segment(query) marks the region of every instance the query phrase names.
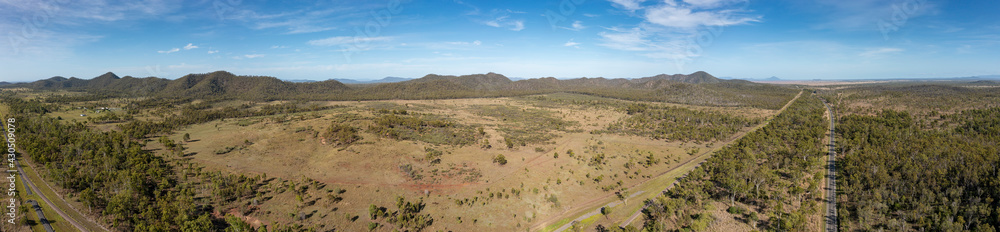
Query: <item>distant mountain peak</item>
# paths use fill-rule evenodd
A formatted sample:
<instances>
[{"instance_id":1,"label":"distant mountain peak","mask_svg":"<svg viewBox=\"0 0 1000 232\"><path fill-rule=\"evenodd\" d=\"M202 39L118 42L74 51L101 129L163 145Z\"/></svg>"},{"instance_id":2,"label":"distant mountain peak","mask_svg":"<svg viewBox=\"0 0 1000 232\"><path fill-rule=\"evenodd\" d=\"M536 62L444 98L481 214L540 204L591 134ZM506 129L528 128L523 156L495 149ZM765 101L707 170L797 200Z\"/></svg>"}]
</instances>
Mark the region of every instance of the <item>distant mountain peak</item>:
<instances>
[{"instance_id":1,"label":"distant mountain peak","mask_svg":"<svg viewBox=\"0 0 1000 232\"><path fill-rule=\"evenodd\" d=\"M116 80L121 78L112 72L108 72L106 73L94 78L94 80L105 80L107 79L112 80Z\"/></svg>"},{"instance_id":2,"label":"distant mountain peak","mask_svg":"<svg viewBox=\"0 0 1000 232\"><path fill-rule=\"evenodd\" d=\"M706 72L702 71L698 71L687 75L681 74L676 74L672 75L662 74L654 76L637 79L638 82L645 82L657 80L663 80L680 82L693 84L708 83L716 83L721 82L721 80Z\"/></svg>"},{"instance_id":3,"label":"distant mountain peak","mask_svg":"<svg viewBox=\"0 0 1000 232\"><path fill-rule=\"evenodd\" d=\"M63 81L67 80L67 78L60 76L54 76L52 77L44 80L55 81Z\"/></svg>"}]
</instances>

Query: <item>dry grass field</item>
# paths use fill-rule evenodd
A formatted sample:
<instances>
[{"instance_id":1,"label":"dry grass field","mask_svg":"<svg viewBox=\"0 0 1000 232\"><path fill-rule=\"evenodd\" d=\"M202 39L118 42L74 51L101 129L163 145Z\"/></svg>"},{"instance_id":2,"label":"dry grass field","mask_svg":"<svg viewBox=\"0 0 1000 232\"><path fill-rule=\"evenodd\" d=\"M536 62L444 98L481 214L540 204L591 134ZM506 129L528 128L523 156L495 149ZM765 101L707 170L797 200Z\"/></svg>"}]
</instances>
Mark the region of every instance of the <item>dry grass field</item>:
<instances>
[{"instance_id":1,"label":"dry grass field","mask_svg":"<svg viewBox=\"0 0 1000 232\"><path fill-rule=\"evenodd\" d=\"M394 228L381 219L371 220L369 209L371 204L393 210L398 196L410 202L422 201L426 205L421 212L434 220L426 230L463 231L473 230L526 231L541 220L563 214L595 200L613 198L616 191L625 191L673 169L687 161L724 145L724 141L666 141L631 135L597 132L628 116L621 108L631 102L581 95L560 93L541 96L442 100L412 100L325 102L316 103L335 107L322 111L213 121L186 127L169 136L173 141L183 141L183 134L189 134L182 156L170 155L159 142L149 141L147 146L179 163L183 171L217 172L251 176L264 175L263 193L253 200L233 204L227 209L215 209L220 214L236 215L256 226L295 223L319 228L353 231L369 229L372 221L385 231ZM388 117L415 118L448 122L448 126L393 138L371 133L377 121ZM776 111L745 108L720 108L669 104L697 111L713 112L761 120L773 115ZM323 133L332 122L357 128L361 139L348 145L336 144ZM498 155L505 157L506 165L493 162ZM650 158L658 162L641 165ZM206 190L203 197L210 197L211 191ZM334 195L343 199L331 200Z\"/></svg>"}]
</instances>

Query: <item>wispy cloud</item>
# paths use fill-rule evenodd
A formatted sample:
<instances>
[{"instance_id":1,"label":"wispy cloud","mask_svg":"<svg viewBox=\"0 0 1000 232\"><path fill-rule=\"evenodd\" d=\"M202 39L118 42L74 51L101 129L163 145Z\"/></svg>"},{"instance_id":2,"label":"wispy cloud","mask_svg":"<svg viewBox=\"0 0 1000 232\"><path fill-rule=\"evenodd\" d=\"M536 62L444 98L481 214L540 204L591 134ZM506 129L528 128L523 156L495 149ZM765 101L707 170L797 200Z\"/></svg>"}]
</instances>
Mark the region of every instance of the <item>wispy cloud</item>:
<instances>
[{"instance_id":1,"label":"wispy cloud","mask_svg":"<svg viewBox=\"0 0 1000 232\"><path fill-rule=\"evenodd\" d=\"M217 53L220 51L216 50L210 50L206 53L211 54Z\"/></svg>"},{"instance_id":2,"label":"wispy cloud","mask_svg":"<svg viewBox=\"0 0 1000 232\"><path fill-rule=\"evenodd\" d=\"M579 44L580 46L581 44L582 43L574 42L572 38L571 40L563 44L565 45L562 46L570 47L579 48Z\"/></svg>"},{"instance_id":3,"label":"wispy cloud","mask_svg":"<svg viewBox=\"0 0 1000 232\"><path fill-rule=\"evenodd\" d=\"M465 2L460 0L454 0L454 2L460 5L466 6L467 7L471 9L463 14L465 15L477 15L481 14L481 12L480 8L476 6Z\"/></svg>"},{"instance_id":4,"label":"wispy cloud","mask_svg":"<svg viewBox=\"0 0 1000 232\"><path fill-rule=\"evenodd\" d=\"M617 7L619 7L623 9L633 11L641 9L640 4L646 0L609 0ZM671 1L673 0L669 0L667 1Z\"/></svg>"},{"instance_id":5,"label":"wispy cloud","mask_svg":"<svg viewBox=\"0 0 1000 232\"><path fill-rule=\"evenodd\" d=\"M747 0L665 0L658 4L644 4L645 0L608 0L617 8L629 11L627 15L641 19L640 23L630 26L608 28L599 34L603 42L598 45L617 50L636 52L643 56L659 59L687 60L701 55L699 51L708 44L699 44L696 39L699 35L713 37L718 35L712 27L720 27L747 24L760 21L761 16L745 15L746 10L738 7L736 3L746 3Z\"/></svg>"},{"instance_id":6,"label":"wispy cloud","mask_svg":"<svg viewBox=\"0 0 1000 232\"><path fill-rule=\"evenodd\" d=\"M569 26L571 27L559 27L561 28L574 31L579 31L588 27L584 26L582 21L575 21Z\"/></svg>"},{"instance_id":7,"label":"wispy cloud","mask_svg":"<svg viewBox=\"0 0 1000 232\"><path fill-rule=\"evenodd\" d=\"M190 43L185 46L184 45L184 50L189 50L198 48L199 47L192 44L194 43Z\"/></svg>"},{"instance_id":8,"label":"wispy cloud","mask_svg":"<svg viewBox=\"0 0 1000 232\"><path fill-rule=\"evenodd\" d=\"M477 40L470 42L459 41L461 42L448 42L446 43L450 45L469 46L479 46L483 43L481 41Z\"/></svg>"},{"instance_id":9,"label":"wispy cloud","mask_svg":"<svg viewBox=\"0 0 1000 232\"><path fill-rule=\"evenodd\" d=\"M869 49L866 51L859 54L859 56L866 57L874 57L883 55L887 54L903 52L905 50L898 48L877 48L873 49Z\"/></svg>"},{"instance_id":10,"label":"wispy cloud","mask_svg":"<svg viewBox=\"0 0 1000 232\"><path fill-rule=\"evenodd\" d=\"M525 29L525 20L517 17L511 17L518 15L526 14L526 12L509 9L494 9L486 13L481 12L477 6L459 0L455 0L456 3L472 8L474 10L465 14L468 17L474 22L488 26L497 28L501 28L513 31L520 31Z\"/></svg>"},{"instance_id":11,"label":"wispy cloud","mask_svg":"<svg viewBox=\"0 0 1000 232\"><path fill-rule=\"evenodd\" d=\"M245 54L247 55L238 56L234 56L231 58L239 60L242 59L251 59L263 57L266 56L263 54Z\"/></svg>"},{"instance_id":12,"label":"wispy cloud","mask_svg":"<svg viewBox=\"0 0 1000 232\"><path fill-rule=\"evenodd\" d=\"M716 10L694 11L697 6L691 5L685 6L678 4L673 5L667 4L647 9L645 19L652 23L668 27L689 29L701 26L727 26L743 24L751 22L759 22L759 17L733 17L731 10Z\"/></svg>"},{"instance_id":13,"label":"wispy cloud","mask_svg":"<svg viewBox=\"0 0 1000 232\"><path fill-rule=\"evenodd\" d=\"M174 48L169 50L163 51L156 51L159 53L163 54L167 54L177 52L181 50L178 48Z\"/></svg>"},{"instance_id":14,"label":"wispy cloud","mask_svg":"<svg viewBox=\"0 0 1000 232\"><path fill-rule=\"evenodd\" d=\"M384 41L389 41L393 39L393 37L384 36L376 37L365 37L343 36L337 36L323 39L313 40L308 41L307 44L315 46L331 46L344 45L354 43L366 43Z\"/></svg>"},{"instance_id":15,"label":"wispy cloud","mask_svg":"<svg viewBox=\"0 0 1000 232\"><path fill-rule=\"evenodd\" d=\"M483 22L485 25L498 28L504 28L513 31L520 31L525 28L524 24L524 20L513 20L508 17L510 16L501 16L491 20Z\"/></svg>"}]
</instances>

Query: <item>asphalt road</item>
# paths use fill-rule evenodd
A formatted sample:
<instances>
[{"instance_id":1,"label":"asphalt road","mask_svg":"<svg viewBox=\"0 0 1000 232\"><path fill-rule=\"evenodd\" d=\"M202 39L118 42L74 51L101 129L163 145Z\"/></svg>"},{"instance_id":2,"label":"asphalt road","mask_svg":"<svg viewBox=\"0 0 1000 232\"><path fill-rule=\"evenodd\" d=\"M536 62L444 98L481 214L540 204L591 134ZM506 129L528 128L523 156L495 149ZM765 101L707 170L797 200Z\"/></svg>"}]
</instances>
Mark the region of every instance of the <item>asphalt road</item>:
<instances>
[{"instance_id":1,"label":"asphalt road","mask_svg":"<svg viewBox=\"0 0 1000 232\"><path fill-rule=\"evenodd\" d=\"M65 213L57 207L40 191L38 189L28 178L25 178L26 187L36 192L41 199L45 202L58 214L67 222L68 222L79 230L84 232L88 231L88 230L75 221ZM26 174L21 166L18 161L17 165L18 169L23 178ZM38 211L41 216L41 210L39 206ZM48 225L47 220L44 224ZM51 226L47 226L47 228L51 228Z\"/></svg>"},{"instance_id":2,"label":"asphalt road","mask_svg":"<svg viewBox=\"0 0 1000 232\"><path fill-rule=\"evenodd\" d=\"M836 200L836 167L835 136L835 129L834 119L836 118L834 113L824 98L824 104L828 109L830 117L830 135L829 152L827 182L827 198L826 227L825 231L832 232L836 232L838 228Z\"/></svg>"},{"instance_id":3,"label":"asphalt road","mask_svg":"<svg viewBox=\"0 0 1000 232\"><path fill-rule=\"evenodd\" d=\"M54 232L54 230L52 226L51 226L49 222L44 215L42 209L35 200L27 200L26 202L32 205L38 216L40 222L46 230L48 232Z\"/></svg>"}]
</instances>

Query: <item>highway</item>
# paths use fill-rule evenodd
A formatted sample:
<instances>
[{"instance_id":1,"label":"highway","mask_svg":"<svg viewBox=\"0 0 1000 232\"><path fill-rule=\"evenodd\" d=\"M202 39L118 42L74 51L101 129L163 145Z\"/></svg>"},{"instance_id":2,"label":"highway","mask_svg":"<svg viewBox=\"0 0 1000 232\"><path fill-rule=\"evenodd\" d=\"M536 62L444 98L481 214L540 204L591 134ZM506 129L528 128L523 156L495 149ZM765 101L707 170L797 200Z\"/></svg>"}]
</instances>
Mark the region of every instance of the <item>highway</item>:
<instances>
[{"instance_id":1,"label":"highway","mask_svg":"<svg viewBox=\"0 0 1000 232\"><path fill-rule=\"evenodd\" d=\"M827 204L826 211L826 231L831 232L836 232L838 228L836 200L836 163L835 140L835 115L828 103L823 99L824 104L827 108L830 116L829 152L826 197Z\"/></svg>"},{"instance_id":2,"label":"highway","mask_svg":"<svg viewBox=\"0 0 1000 232\"><path fill-rule=\"evenodd\" d=\"M44 215L42 209L35 200L28 200L25 202L31 204L33 208L36 212L39 218L40 223L41 223L46 230L48 232L54 232L54 230L47 219Z\"/></svg>"},{"instance_id":3,"label":"highway","mask_svg":"<svg viewBox=\"0 0 1000 232\"><path fill-rule=\"evenodd\" d=\"M25 187L27 187L28 191L32 191L36 192L41 199L48 205L67 222L68 222L79 230L82 231L89 231L71 218L54 204L27 178L24 178L26 183ZM25 177L25 173L19 162L17 164L18 170L22 177ZM36 209L41 216L41 210L36 201L35 205ZM45 223L47 229L52 228L48 224L46 220L42 219Z\"/></svg>"}]
</instances>

